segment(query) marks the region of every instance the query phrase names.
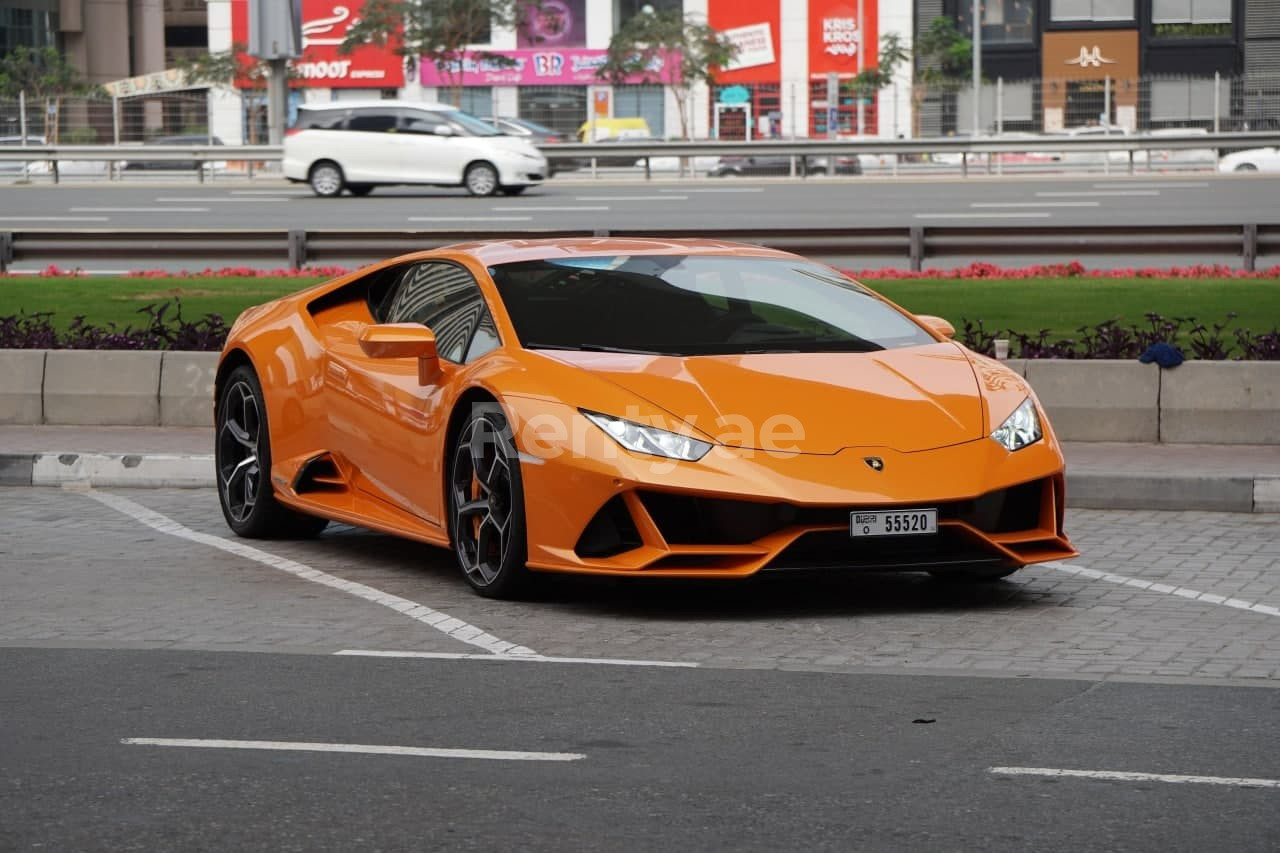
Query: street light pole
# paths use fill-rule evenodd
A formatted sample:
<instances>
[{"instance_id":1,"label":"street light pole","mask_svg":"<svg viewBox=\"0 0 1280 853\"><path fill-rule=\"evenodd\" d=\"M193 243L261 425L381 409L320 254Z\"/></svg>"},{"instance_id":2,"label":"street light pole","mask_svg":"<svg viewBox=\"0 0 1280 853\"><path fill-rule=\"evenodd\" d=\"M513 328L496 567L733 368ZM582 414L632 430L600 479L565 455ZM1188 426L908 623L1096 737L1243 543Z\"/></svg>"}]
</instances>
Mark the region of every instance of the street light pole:
<instances>
[{"instance_id":1,"label":"street light pole","mask_svg":"<svg viewBox=\"0 0 1280 853\"><path fill-rule=\"evenodd\" d=\"M981 71L981 35L980 0L972 0L972 28L973 32L972 45L972 67L973 87L972 120L971 134L976 137L979 133L980 127Z\"/></svg>"}]
</instances>

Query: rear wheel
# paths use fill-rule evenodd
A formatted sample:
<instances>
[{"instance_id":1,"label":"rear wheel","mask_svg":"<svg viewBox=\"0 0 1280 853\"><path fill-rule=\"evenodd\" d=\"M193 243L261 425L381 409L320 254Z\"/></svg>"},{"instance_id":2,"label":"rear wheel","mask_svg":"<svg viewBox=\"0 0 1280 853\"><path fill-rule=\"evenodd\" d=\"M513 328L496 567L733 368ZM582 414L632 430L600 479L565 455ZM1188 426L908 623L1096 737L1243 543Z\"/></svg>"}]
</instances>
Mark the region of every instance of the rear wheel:
<instances>
[{"instance_id":1,"label":"rear wheel","mask_svg":"<svg viewBox=\"0 0 1280 853\"><path fill-rule=\"evenodd\" d=\"M309 173L308 182L316 195L322 197L337 197L341 192L345 182L342 170L337 164L331 161L322 161L313 165Z\"/></svg>"},{"instance_id":2,"label":"rear wheel","mask_svg":"<svg viewBox=\"0 0 1280 853\"><path fill-rule=\"evenodd\" d=\"M328 523L326 519L299 513L283 505L276 499L271 482L270 434L261 386L254 370L245 364L232 371L225 381L218 402L215 445L215 460L220 504L227 524L237 535L250 538L302 538L318 535Z\"/></svg>"},{"instance_id":3,"label":"rear wheel","mask_svg":"<svg viewBox=\"0 0 1280 853\"><path fill-rule=\"evenodd\" d=\"M518 456L506 418L494 407L478 407L470 416L454 445L450 477L450 530L456 557L465 578L475 591L486 597L505 598L515 596L528 582L526 537L523 486Z\"/></svg>"},{"instance_id":4,"label":"rear wheel","mask_svg":"<svg viewBox=\"0 0 1280 853\"><path fill-rule=\"evenodd\" d=\"M473 163L468 167L464 176L464 185L468 192L473 196L481 197L493 195L499 188L499 177L496 169L490 164L486 162Z\"/></svg>"}]
</instances>

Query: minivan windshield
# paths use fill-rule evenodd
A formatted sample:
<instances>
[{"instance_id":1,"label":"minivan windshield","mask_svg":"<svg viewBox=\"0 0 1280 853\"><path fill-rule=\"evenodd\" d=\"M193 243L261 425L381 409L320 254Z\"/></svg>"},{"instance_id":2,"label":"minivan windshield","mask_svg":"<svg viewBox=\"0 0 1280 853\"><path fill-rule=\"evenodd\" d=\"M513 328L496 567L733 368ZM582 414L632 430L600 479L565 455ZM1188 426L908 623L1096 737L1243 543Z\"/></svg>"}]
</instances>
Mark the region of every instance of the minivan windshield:
<instances>
[{"instance_id":1,"label":"minivan windshield","mask_svg":"<svg viewBox=\"0 0 1280 853\"><path fill-rule=\"evenodd\" d=\"M490 124L467 113L457 110L440 111L439 115L447 121L460 127L470 136L499 136L503 134Z\"/></svg>"},{"instance_id":2,"label":"minivan windshield","mask_svg":"<svg viewBox=\"0 0 1280 853\"><path fill-rule=\"evenodd\" d=\"M619 255L540 260L497 265L489 269L523 348L540 349L627 352L681 356L797 352L867 352L936 342L922 327L856 283L827 268L798 259L692 255Z\"/></svg>"}]
</instances>

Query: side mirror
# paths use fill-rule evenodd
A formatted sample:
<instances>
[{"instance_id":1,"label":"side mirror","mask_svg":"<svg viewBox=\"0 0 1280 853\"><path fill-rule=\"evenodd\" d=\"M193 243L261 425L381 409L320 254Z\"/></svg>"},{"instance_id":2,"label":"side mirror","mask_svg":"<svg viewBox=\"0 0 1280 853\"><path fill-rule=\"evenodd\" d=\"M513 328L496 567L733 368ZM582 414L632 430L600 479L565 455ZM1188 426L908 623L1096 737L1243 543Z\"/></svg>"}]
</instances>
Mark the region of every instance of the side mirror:
<instances>
[{"instance_id":1,"label":"side mirror","mask_svg":"<svg viewBox=\"0 0 1280 853\"><path fill-rule=\"evenodd\" d=\"M916 315L916 319L928 328L936 333L948 338L954 338L956 330L952 324L943 318L931 315Z\"/></svg>"},{"instance_id":2,"label":"side mirror","mask_svg":"<svg viewBox=\"0 0 1280 853\"><path fill-rule=\"evenodd\" d=\"M359 343L363 353L372 358L405 358L416 357L418 361L419 383L423 385L431 385L440 373L435 334L424 326L412 323L368 325L360 334Z\"/></svg>"},{"instance_id":3,"label":"side mirror","mask_svg":"<svg viewBox=\"0 0 1280 853\"><path fill-rule=\"evenodd\" d=\"M446 124L440 124L433 127L432 132L435 135L445 137L455 136L456 132L453 126Z\"/></svg>"}]
</instances>

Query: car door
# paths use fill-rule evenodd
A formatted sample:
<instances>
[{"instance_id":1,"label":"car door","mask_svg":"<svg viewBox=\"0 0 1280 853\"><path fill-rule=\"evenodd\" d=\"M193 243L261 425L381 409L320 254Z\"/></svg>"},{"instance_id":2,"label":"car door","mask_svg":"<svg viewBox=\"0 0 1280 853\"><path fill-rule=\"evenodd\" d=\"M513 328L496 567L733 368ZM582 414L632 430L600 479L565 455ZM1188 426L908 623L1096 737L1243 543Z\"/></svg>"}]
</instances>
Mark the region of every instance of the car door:
<instances>
[{"instance_id":1,"label":"car door","mask_svg":"<svg viewBox=\"0 0 1280 853\"><path fill-rule=\"evenodd\" d=\"M401 118L402 143L400 156L402 173L415 183L438 184L461 184L463 170L469 159L468 138L460 135L460 131L435 111L410 109L403 111ZM440 135L440 128L449 128L448 135Z\"/></svg>"},{"instance_id":2,"label":"car door","mask_svg":"<svg viewBox=\"0 0 1280 853\"><path fill-rule=\"evenodd\" d=\"M416 359L373 358L348 350L343 356L330 352L342 379L340 410L331 411L330 421L337 442L363 475L362 487L433 524L443 525L444 432L448 413L443 409L443 379L425 386L419 384ZM436 333L438 355L445 366L466 364L498 347L500 342L492 318L475 278L463 266L447 261L428 261L407 267L397 283L373 311L378 323L421 323Z\"/></svg>"},{"instance_id":3,"label":"car door","mask_svg":"<svg viewBox=\"0 0 1280 853\"><path fill-rule=\"evenodd\" d=\"M404 180L401 174L401 160L397 111L389 108L370 107L353 109L348 119L346 130L332 135L340 138L341 154L335 157L343 169L347 181L351 183L398 183Z\"/></svg>"}]
</instances>

